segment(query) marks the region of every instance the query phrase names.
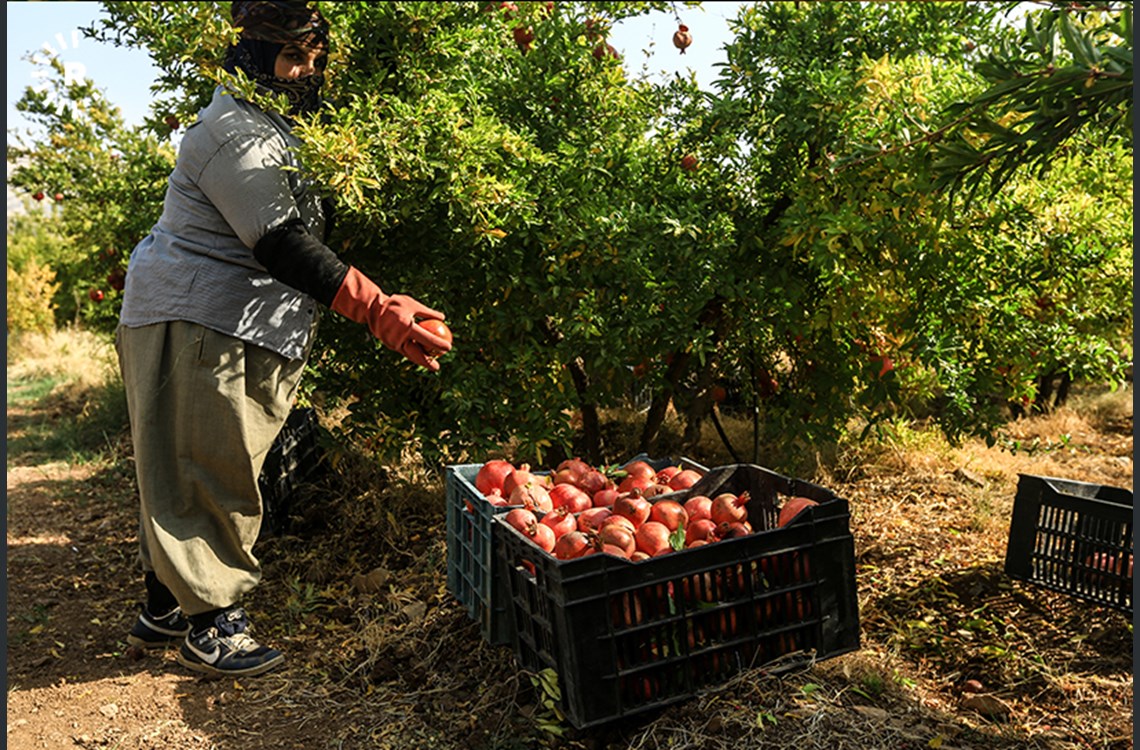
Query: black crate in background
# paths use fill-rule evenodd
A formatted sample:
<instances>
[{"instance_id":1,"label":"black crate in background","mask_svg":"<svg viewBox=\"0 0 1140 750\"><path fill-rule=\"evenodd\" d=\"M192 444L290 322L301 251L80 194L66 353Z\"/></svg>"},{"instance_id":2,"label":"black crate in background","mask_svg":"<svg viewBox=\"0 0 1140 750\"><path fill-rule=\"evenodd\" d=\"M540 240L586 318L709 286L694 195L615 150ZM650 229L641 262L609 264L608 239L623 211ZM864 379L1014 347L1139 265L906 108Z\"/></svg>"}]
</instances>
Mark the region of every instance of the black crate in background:
<instances>
[{"instance_id":1,"label":"black crate in background","mask_svg":"<svg viewBox=\"0 0 1140 750\"><path fill-rule=\"evenodd\" d=\"M263 510L262 536L285 533L289 529L294 500L300 487L316 480L323 469L322 454L318 441L318 423L315 410L311 408L297 408L290 413L267 455L259 479Z\"/></svg>"},{"instance_id":2,"label":"black crate in background","mask_svg":"<svg viewBox=\"0 0 1140 750\"><path fill-rule=\"evenodd\" d=\"M1021 474L1015 498L1006 553L1005 571L1010 577L1131 614L1133 610L1133 492L1122 488L1050 477Z\"/></svg>"},{"instance_id":3,"label":"black crate in background","mask_svg":"<svg viewBox=\"0 0 1140 750\"><path fill-rule=\"evenodd\" d=\"M780 663L801 664L858 649L860 637L853 540L848 502L819 486L791 479L752 464L715 468L684 495L750 492L749 519L757 533L636 562L601 553L563 562L543 552L498 516L494 520L496 558L509 587L516 659L523 668L537 672L550 668L558 674L561 711L577 729L660 708L695 695L701 688L722 683L744 669ZM797 494L818 501L784 528L775 528L780 503Z\"/></svg>"}]
</instances>

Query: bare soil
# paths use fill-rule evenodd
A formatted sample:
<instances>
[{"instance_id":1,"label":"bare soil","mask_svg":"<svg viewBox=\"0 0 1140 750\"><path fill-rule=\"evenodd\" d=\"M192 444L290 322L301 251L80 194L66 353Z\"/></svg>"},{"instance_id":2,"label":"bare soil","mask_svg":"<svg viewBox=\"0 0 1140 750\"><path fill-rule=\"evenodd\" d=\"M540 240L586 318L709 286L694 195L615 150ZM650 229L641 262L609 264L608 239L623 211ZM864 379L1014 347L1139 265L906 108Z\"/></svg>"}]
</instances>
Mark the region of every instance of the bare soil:
<instances>
[{"instance_id":1,"label":"bare soil","mask_svg":"<svg viewBox=\"0 0 1140 750\"><path fill-rule=\"evenodd\" d=\"M1011 423L1010 434L1023 450L898 441L840 457L836 469L813 478L851 501L863 646L857 651L778 677L754 670L681 704L613 726L579 731L552 721L528 675L516 667L509 649L483 643L478 627L447 591L442 487L437 477L359 470L343 455L339 475L309 496L291 534L267 537L258 545L265 578L246 603L258 636L288 653L286 667L258 678L211 681L181 668L170 653L141 656L124 643L143 591L135 559L136 499L127 438L112 435L107 460L79 464L37 454L7 456L7 747L193 750L259 748L802 748L1122 750L1133 747L1132 621L1128 616L1010 580L1002 573L1008 522L1018 471L1132 488L1131 387L1123 400ZM33 423L77 417L49 400L7 409L9 444ZM980 681L984 700L963 691L970 679Z\"/></svg>"}]
</instances>

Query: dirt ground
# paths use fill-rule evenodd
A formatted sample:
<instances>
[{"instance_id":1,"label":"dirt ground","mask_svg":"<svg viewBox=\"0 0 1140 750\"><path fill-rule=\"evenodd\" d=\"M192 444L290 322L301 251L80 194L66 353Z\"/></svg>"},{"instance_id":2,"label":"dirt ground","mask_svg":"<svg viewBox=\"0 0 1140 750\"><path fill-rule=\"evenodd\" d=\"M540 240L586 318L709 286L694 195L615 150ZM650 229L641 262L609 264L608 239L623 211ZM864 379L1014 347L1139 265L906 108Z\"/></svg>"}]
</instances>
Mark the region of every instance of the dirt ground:
<instances>
[{"instance_id":1,"label":"dirt ground","mask_svg":"<svg viewBox=\"0 0 1140 750\"><path fill-rule=\"evenodd\" d=\"M247 603L258 636L287 652L287 666L260 678L207 680L178 666L171 653L140 657L124 644L142 592L135 561L135 495L128 449L115 443L108 461L81 464L35 454L7 455L7 747L193 750L253 748L711 748L803 748L1123 750L1132 747L1132 626L1130 617L1009 580L1002 572L1009 513L1018 471L1132 488L1131 388L1126 409L1074 412L1015 423L1011 433L1035 449L1016 453L974 444L952 449L897 445L844 462L845 474L818 478L853 504L862 648L777 679L755 671L675 706L613 727L581 731L561 726L561 737L542 729L549 718L528 675L516 669L509 648L489 646L447 589L441 488L390 477L377 485L337 487L345 501L323 509L289 535L266 538L259 546L265 579ZM55 418L40 405L8 409L8 441L34 421ZM410 512L396 528L389 514L397 494ZM967 679L978 680L989 703L962 692Z\"/></svg>"}]
</instances>

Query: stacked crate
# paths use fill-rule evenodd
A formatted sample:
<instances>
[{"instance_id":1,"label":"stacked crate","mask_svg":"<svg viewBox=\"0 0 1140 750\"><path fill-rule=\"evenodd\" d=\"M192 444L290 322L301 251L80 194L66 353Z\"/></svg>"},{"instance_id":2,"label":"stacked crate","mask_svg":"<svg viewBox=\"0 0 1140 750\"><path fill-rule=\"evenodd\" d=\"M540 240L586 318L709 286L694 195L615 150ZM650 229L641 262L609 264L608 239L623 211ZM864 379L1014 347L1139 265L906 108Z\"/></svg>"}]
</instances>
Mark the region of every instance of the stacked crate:
<instances>
[{"instance_id":1,"label":"stacked crate","mask_svg":"<svg viewBox=\"0 0 1140 750\"><path fill-rule=\"evenodd\" d=\"M493 645L506 645L512 642L512 627L508 611L508 595L494 563L492 521L497 516L506 513L511 507L493 507L475 487L475 478L483 464L462 464L446 466L445 483L448 589L466 608L471 618L479 622L483 637ZM642 453L621 464L626 466L636 460L644 460L656 469L673 465L707 471L705 467L686 458L652 459Z\"/></svg>"},{"instance_id":2,"label":"stacked crate","mask_svg":"<svg viewBox=\"0 0 1140 750\"><path fill-rule=\"evenodd\" d=\"M291 412L266 457L258 483L262 498L263 518L261 534L265 536L285 533L289 529L294 500L300 487L316 480L323 468L322 453L318 441L318 423L315 410L311 408L298 408Z\"/></svg>"}]
</instances>

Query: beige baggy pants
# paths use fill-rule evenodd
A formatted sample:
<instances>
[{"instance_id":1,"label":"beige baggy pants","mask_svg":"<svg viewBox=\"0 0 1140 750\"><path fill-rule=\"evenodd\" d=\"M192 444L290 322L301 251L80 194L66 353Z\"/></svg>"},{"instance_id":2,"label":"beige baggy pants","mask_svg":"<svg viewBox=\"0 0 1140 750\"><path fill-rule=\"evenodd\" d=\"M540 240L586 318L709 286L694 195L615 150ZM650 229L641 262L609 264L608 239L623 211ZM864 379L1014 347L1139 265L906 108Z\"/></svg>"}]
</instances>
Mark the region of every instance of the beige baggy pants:
<instances>
[{"instance_id":1,"label":"beige baggy pants","mask_svg":"<svg viewBox=\"0 0 1140 750\"><path fill-rule=\"evenodd\" d=\"M128 404L140 503L139 555L144 571L151 571L171 590L186 615L193 615L237 604L260 580L260 565L251 551L260 530L262 511L258 480L264 461L294 402L304 363L193 323L175 321L136 328L118 327L116 343Z\"/></svg>"}]
</instances>

